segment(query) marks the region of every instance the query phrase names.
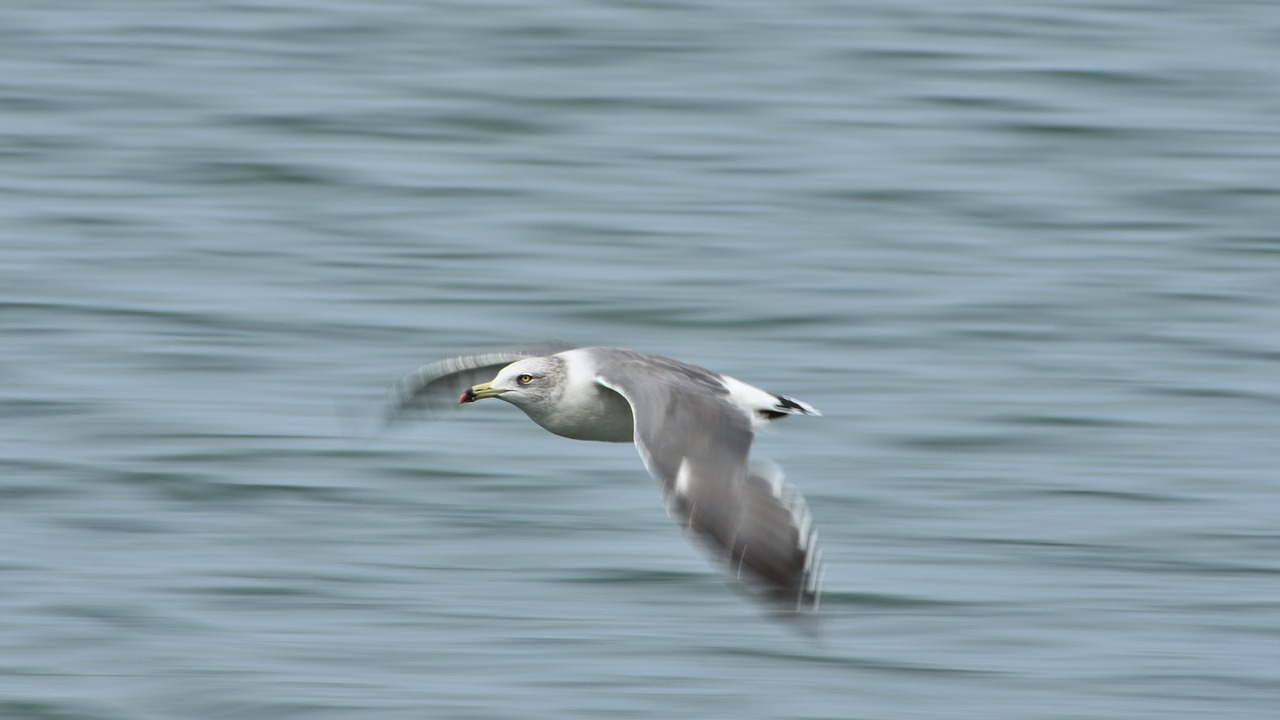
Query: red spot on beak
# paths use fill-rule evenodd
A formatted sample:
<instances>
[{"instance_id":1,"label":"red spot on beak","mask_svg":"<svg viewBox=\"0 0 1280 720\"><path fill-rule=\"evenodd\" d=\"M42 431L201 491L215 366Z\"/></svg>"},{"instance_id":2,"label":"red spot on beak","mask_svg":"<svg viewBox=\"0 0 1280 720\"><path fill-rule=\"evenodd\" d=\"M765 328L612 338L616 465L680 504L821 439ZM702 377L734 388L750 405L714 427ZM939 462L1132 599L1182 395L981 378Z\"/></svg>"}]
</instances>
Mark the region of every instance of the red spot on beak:
<instances>
[{"instance_id":1,"label":"red spot on beak","mask_svg":"<svg viewBox=\"0 0 1280 720\"><path fill-rule=\"evenodd\" d=\"M469 388L463 392L459 398L458 405L475 402L477 399L476 395L471 388Z\"/></svg>"}]
</instances>

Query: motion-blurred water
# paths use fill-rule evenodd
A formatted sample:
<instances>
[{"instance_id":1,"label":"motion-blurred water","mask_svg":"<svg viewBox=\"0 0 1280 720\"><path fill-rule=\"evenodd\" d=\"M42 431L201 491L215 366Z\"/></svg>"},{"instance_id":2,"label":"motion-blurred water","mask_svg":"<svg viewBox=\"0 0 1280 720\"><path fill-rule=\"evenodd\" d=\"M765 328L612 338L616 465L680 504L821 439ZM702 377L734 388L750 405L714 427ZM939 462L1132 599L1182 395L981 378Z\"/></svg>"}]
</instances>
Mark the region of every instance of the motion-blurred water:
<instances>
[{"instance_id":1,"label":"motion-blurred water","mask_svg":"<svg viewBox=\"0 0 1280 720\"><path fill-rule=\"evenodd\" d=\"M0 7L0 717L101 719L684 718L1266 718L1280 708L1280 129L1280 6L1269 2L738 3L48 2ZM385 385L422 362L459 351L543 338L632 346L702 364L819 405L826 417L789 419L756 445L806 491L827 550L824 640L815 644L764 618L679 536L632 447L562 441L500 403L371 438L367 431Z\"/></svg>"}]
</instances>

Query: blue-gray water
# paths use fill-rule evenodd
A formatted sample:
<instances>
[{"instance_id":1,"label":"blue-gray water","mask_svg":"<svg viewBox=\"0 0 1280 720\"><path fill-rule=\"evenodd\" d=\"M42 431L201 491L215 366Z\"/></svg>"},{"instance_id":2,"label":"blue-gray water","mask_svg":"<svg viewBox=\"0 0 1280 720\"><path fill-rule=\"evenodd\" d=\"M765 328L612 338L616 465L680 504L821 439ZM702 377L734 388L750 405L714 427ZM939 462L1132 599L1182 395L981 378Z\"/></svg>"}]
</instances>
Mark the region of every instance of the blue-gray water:
<instances>
[{"instance_id":1,"label":"blue-gray water","mask_svg":"<svg viewBox=\"0 0 1280 720\"><path fill-rule=\"evenodd\" d=\"M48 2L0 7L0 718L104 720L510 718L1275 718L1280 698L1280 7L1271 2L714 3ZM497 402L370 439L366 426L387 383L421 363L457 351L543 338L626 345L696 362L817 404L826 417L789 419L757 443L807 494L825 545L824 641L816 644L760 616L678 533L632 448L560 440Z\"/></svg>"}]
</instances>

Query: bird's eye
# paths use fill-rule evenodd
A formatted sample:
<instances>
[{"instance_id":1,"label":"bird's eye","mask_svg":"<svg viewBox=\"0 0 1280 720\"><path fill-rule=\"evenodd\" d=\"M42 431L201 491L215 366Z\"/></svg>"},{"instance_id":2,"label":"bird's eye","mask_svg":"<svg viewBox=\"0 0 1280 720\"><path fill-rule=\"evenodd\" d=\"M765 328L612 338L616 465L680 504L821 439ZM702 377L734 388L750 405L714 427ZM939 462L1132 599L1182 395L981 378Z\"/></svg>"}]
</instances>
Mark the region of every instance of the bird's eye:
<instances>
[{"instance_id":1,"label":"bird's eye","mask_svg":"<svg viewBox=\"0 0 1280 720\"><path fill-rule=\"evenodd\" d=\"M525 373L527 374L521 374L517 379L518 383L523 385L530 383L534 379L532 375Z\"/></svg>"}]
</instances>

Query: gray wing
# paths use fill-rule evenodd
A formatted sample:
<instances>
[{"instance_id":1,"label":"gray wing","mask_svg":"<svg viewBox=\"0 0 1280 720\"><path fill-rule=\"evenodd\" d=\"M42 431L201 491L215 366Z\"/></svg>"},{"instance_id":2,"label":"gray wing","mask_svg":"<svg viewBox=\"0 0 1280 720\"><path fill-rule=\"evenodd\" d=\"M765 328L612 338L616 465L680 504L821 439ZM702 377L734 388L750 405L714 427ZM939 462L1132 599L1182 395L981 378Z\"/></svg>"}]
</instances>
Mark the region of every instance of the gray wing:
<instances>
[{"instance_id":1,"label":"gray wing","mask_svg":"<svg viewBox=\"0 0 1280 720\"><path fill-rule=\"evenodd\" d=\"M614 355L599 365L597 382L623 396L631 404L635 421L635 442L645 465L660 484L668 512L727 565L727 570L782 610L793 611L816 609L818 600L819 552L807 509L799 494L785 485L777 465L747 461L754 433L748 415L727 401L723 389L715 393L700 377L692 376L683 369L651 364L648 356Z\"/></svg>"},{"instance_id":2,"label":"gray wing","mask_svg":"<svg viewBox=\"0 0 1280 720\"><path fill-rule=\"evenodd\" d=\"M491 351L442 359L422 366L392 384L388 390L388 402L384 417L387 424L415 411L437 411L456 406L459 395L467 388L480 382L491 380L501 368L523 358L545 356L572 349L574 345L558 342L546 342L535 344L497 349Z\"/></svg>"}]
</instances>

